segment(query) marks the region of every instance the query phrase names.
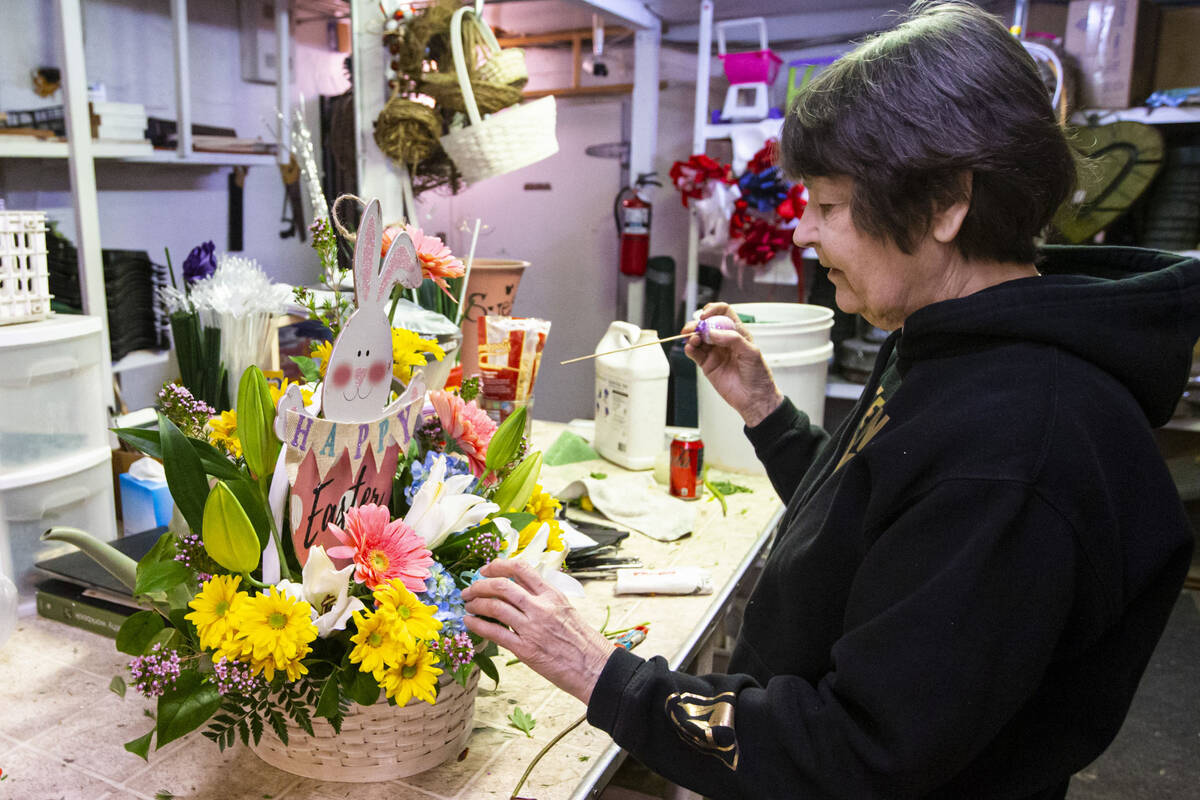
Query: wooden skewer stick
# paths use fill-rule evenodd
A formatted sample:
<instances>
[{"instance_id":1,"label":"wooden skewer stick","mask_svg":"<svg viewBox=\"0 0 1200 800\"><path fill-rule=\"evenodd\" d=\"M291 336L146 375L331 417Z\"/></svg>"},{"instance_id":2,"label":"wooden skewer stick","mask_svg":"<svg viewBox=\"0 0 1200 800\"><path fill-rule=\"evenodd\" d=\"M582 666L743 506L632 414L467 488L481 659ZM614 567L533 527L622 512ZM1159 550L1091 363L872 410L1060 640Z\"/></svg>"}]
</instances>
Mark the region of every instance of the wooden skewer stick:
<instances>
[{"instance_id":1,"label":"wooden skewer stick","mask_svg":"<svg viewBox=\"0 0 1200 800\"><path fill-rule=\"evenodd\" d=\"M692 332L673 336L641 343L601 353L596 353L561 361L560 364L564 365L630 350L680 339L695 335L694 331Z\"/></svg>"},{"instance_id":2,"label":"wooden skewer stick","mask_svg":"<svg viewBox=\"0 0 1200 800\"><path fill-rule=\"evenodd\" d=\"M734 330L735 326L732 320L727 317L717 315L700 321L694 331L641 343L600 353L591 354L561 361L559 365L564 365L622 352L638 348L673 341L699 334L705 343L709 343L709 332L716 330Z\"/></svg>"}]
</instances>

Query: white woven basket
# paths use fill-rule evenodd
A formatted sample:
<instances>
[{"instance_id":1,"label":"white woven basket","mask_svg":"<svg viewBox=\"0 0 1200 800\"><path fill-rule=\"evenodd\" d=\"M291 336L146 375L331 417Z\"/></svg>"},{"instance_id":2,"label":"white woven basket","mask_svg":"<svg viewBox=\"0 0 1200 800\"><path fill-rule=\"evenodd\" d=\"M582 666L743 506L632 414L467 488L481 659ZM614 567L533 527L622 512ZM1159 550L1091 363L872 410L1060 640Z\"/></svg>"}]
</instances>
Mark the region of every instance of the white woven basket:
<instances>
[{"instance_id":1,"label":"white woven basket","mask_svg":"<svg viewBox=\"0 0 1200 800\"><path fill-rule=\"evenodd\" d=\"M468 183L507 173L548 157L559 151L555 133L556 109L554 97L550 96L504 109L484 119L480 115L470 82L463 44L462 27L465 15L472 14L478 25L492 35L479 14L482 4L479 0L474 11L465 6L456 10L452 18L450 36L457 77L463 93L469 124L442 137L441 144Z\"/></svg>"},{"instance_id":2,"label":"white woven basket","mask_svg":"<svg viewBox=\"0 0 1200 800\"><path fill-rule=\"evenodd\" d=\"M519 84L523 86L529 77L523 50L519 48L500 49L490 29L484 25L485 35L485 40L490 45L495 45L491 55L478 67L477 74L480 79L491 83L514 84Z\"/></svg>"},{"instance_id":3,"label":"white woven basket","mask_svg":"<svg viewBox=\"0 0 1200 800\"><path fill-rule=\"evenodd\" d=\"M38 320L48 317L51 311L48 275L45 214L39 211L0 211L0 325Z\"/></svg>"},{"instance_id":4,"label":"white woven basket","mask_svg":"<svg viewBox=\"0 0 1200 800\"><path fill-rule=\"evenodd\" d=\"M258 744L250 747L264 762L286 772L318 780L361 783L387 781L426 771L458 755L464 748L471 731L480 670L474 669L465 689L452 679L440 686L436 705L414 699L403 707L391 706L382 698L372 706L353 705L343 722L339 736L323 718L313 718L314 737L288 721L288 745L283 745L271 730L266 730Z\"/></svg>"}]
</instances>

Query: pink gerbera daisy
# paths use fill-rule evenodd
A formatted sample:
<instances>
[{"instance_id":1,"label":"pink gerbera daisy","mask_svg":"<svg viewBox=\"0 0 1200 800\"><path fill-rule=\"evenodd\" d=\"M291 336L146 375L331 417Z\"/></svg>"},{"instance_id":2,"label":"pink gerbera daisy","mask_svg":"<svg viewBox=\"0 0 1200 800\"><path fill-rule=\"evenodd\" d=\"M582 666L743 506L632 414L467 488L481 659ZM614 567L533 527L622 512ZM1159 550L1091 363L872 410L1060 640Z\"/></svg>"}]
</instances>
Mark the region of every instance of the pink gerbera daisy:
<instances>
[{"instance_id":1,"label":"pink gerbera daisy","mask_svg":"<svg viewBox=\"0 0 1200 800\"><path fill-rule=\"evenodd\" d=\"M465 273L465 267L461 260L455 256L439 237L424 234L420 228L407 224L403 226L389 226L383 233L383 253L385 254L393 239L402 231L409 235L416 250L423 276L431 279L451 299L457 301L450 292L448 284L445 279L463 277Z\"/></svg>"},{"instance_id":2,"label":"pink gerbera daisy","mask_svg":"<svg viewBox=\"0 0 1200 800\"><path fill-rule=\"evenodd\" d=\"M328 529L343 544L328 548L327 553L331 558L352 559L356 565L355 579L372 589L392 579L398 579L412 592L424 591L433 558L422 537L400 519L392 520L388 508L378 505L368 504L347 510L345 517L345 531L332 523Z\"/></svg>"},{"instance_id":3,"label":"pink gerbera daisy","mask_svg":"<svg viewBox=\"0 0 1200 800\"><path fill-rule=\"evenodd\" d=\"M485 456L492 437L498 426L474 401L466 403L457 395L444 391L430 392L429 398L439 418L443 431L448 438L453 439L462 453L467 456L473 474L478 477L482 475L485 469Z\"/></svg>"}]
</instances>

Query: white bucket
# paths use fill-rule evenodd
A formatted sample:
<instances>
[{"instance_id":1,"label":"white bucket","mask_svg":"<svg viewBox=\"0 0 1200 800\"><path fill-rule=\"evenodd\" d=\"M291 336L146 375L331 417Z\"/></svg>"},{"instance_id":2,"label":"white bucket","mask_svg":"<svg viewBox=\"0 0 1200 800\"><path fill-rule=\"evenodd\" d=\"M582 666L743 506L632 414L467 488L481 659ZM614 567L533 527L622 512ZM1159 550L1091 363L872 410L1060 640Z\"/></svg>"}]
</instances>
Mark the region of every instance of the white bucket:
<instances>
[{"instance_id":1,"label":"white bucket","mask_svg":"<svg viewBox=\"0 0 1200 800\"><path fill-rule=\"evenodd\" d=\"M699 372L697 382L699 424L704 445L705 463L730 471L748 474L763 474L765 470L755 455L753 448L743 432L744 423L739 414L724 401L703 375ZM833 352L833 343L828 341L828 330L832 323L832 312L829 323L820 332L826 343L808 349L774 353L764 352L764 357L774 376L776 384L798 409L806 413L813 424L822 425L825 402L825 390L828 365ZM752 331L755 341L759 341L757 331ZM780 304L744 304L749 305L784 305ZM741 312L740 305L734 309Z\"/></svg>"},{"instance_id":2,"label":"white bucket","mask_svg":"<svg viewBox=\"0 0 1200 800\"><path fill-rule=\"evenodd\" d=\"M755 322L745 324L756 344L764 354L791 353L810 350L821 346L829 341L829 332L833 325L833 310L824 306L798 303L775 303L760 302L732 304L733 311L741 315L753 315Z\"/></svg>"}]
</instances>

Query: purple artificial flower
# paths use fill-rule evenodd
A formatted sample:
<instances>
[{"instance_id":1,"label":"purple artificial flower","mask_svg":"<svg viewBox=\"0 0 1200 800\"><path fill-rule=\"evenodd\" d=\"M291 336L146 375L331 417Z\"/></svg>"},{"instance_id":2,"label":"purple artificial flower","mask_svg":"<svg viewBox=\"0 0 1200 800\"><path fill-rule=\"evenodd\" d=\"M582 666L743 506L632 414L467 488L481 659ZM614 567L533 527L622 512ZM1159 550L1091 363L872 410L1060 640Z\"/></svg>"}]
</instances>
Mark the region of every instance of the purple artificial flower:
<instances>
[{"instance_id":1,"label":"purple artificial flower","mask_svg":"<svg viewBox=\"0 0 1200 800\"><path fill-rule=\"evenodd\" d=\"M183 274L185 282L189 285L212 276L216 269L215 246L212 241L207 241L192 249L183 265Z\"/></svg>"}]
</instances>

